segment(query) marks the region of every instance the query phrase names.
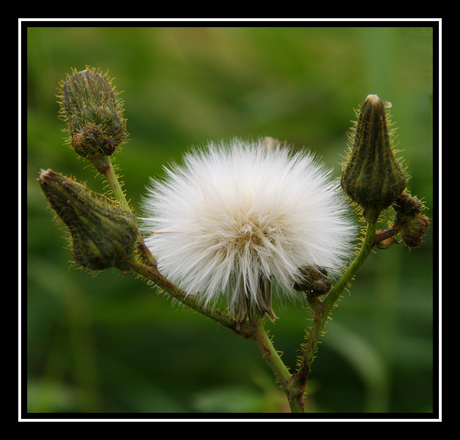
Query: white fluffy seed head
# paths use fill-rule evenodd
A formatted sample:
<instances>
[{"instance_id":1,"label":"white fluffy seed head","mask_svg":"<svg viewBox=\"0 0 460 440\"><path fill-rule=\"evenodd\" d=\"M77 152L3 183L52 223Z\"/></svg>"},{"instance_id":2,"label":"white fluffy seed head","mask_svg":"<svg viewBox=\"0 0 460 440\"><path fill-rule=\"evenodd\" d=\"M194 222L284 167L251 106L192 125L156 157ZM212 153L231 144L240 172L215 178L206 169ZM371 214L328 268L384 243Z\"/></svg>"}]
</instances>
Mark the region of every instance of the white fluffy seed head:
<instances>
[{"instance_id":1,"label":"white fluffy seed head","mask_svg":"<svg viewBox=\"0 0 460 440\"><path fill-rule=\"evenodd\" d=\"M257 142L247 142L234 138L229 144L209 144L206 148L193 150L185 156L183 165L174 165L166 170L166 178L153 181L143 202L145 243L157 260L159 270L189 294L197 294L207 304L214 304L221 295L227 295L230 309L236 310L242 307L241 301L246 301L245 307L259 307L262 312L271 313L271 304L266 292L267 280L275 281L282 287L281 291L291 296L300 295L291 288L299 276L299 269L302 265L327 267L329 273L339 270L349 256L357 230L348 216L348 208L336 182L331 181L331 174L308 151L293 153L289 148L261 140Z\"/></svg>"}]
</instances>

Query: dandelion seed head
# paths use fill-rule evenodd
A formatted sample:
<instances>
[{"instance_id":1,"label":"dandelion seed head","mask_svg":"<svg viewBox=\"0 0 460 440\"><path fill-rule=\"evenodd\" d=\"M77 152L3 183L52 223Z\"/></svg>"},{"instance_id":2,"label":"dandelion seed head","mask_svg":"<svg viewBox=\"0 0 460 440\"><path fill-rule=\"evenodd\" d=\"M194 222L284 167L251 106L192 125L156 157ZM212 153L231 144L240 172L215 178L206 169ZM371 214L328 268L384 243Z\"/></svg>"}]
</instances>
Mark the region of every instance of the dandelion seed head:
<instances>
[{"instance_id":1,"label":"dandelion seed head","mask_svg":"<svg viewBox=\"0 0 460 440\"><path fill-rule=\"evenodd\" d=\"M349 256L357 230L348 215L348 207L329 171L308 151L293 153L290 148L277 145L267 148L263 141L249 142L236 138L227 143L210 143L204 148L197 148L185 155L183 164L167 167L165 178L152 180L147 195L143 201L145 243L157 260L159 270L189 294L197 294L207 304L213 304L223 295L227 296L230 309L236 308L243 298L256 307L265 300L261 295L261 280L275 280L287 297L296 297L300 294L292 289L293 282L297 280L301 265L314 265L326 267L330 273L337 272Z\"/></svg>"}]
</instances>

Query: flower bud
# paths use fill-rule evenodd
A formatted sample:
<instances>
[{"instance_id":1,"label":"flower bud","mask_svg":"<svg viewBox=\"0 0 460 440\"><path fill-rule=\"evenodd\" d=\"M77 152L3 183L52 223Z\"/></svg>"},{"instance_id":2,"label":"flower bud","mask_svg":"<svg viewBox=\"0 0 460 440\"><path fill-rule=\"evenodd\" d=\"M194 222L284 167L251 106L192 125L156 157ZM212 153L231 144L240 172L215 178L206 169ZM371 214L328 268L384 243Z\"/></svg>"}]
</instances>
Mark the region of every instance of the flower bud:
<instances>
[{"instance_id":1,"label":"flower bud","mask_svg":"<svg viewBox=\"0 0 460 440\"><path fill-rule=\"evenodd\" d=\"M388 129L384 103L375 95L369 95L364 102L360 110L357 124L351 137L353 144L347 162L344 166L341 179L342 188L351 199L364 208L364 215L366 220L375 222L380 212L388 207L399 197L406 187L406 177L398 162L395 158Z\"/></svg>"},{"instance_id":2,"label":"flower bud","mask_svg":"<svg viewBox=\"0 0 460 440\"><path fill-rule=\"evenodd\" d=\"M394 237L392 236L391 236L376 243L377 248L382 249L382 250L387 249L391 246L396 243L396 244L398 243Z\"/></svg>"},{"instance_id":3,"label":"flower bud","mask_svg":"<svg viewBox=\"0 0 460 440\"><path fill-rule=\"evenodd\" d=\"M72 146L76 153L83 157L90 159L102 156L110 155L114 152L115 148L109 140L105 139L102 130L98 127L92 124L88 124L78 131L76 135L72 137Z\"/></svg>"},{"instance_id":4,"label":"flower bud","mask_svg":"<svg viewBox=\"0 0 460 440\"><path fill-rule=\"evenodd\" d=\"M329 291L331 287L331 283L327 276L327 272L325 268L317 266L302 266L299 270L298 280L294 282L293 286L294 290L306 292L311 296L318 296L325 295Z\"/></svg>"},{"instance_id":5,"label":"flower bud","mask_svg":"<svg viewBox=\"0 0 460 440\"><path fill-rule=\"evenodd\" d=\"M409 219L404 223L399 225L401 235L403 239L405 244L410 247L416 247L420 246L423 240L424 235L429 226L429 221L428 217L422 215L418 215L414 217Z\"/></svg>"},{"instance_id":6,"label":"flower bud","mask_svg":"<svg viewBox=\"0 0 460 440\"><path fill-rule=\"evenodd\" d=\"M123 104L108 77L95 70L96 69L88 69L81 71L74 71L66 80L61 83L60 106L60 116L67 124L67 130L70 134L69 142L80 156L91 159L112 154L119 145L124 142L127 136L126 127L126 121L123 117Z\"/></svg>"},{"instance_id":7,"label":"flower bud","mask_svg":"<svg viewBox=\"0 0 460 440\"><path fill-rule=\"evenodd\" d=\"M394 201L394 208L397 213L396 221L399 222L403 221L407 218L416 216L422 212L423 206L421 202L418 198L407 193L404 193Z\"/></svg>"},{"instance_id":8,"label":"flower bud","mask_svg":"<svg viewBox=\"0 0 460 440\"><path fill-rule=\"evenodd\" d=\"M423 237L430 224L429 218L420 214L424 208L423 204L418 198L407 193L404 193L397 199L393 205L396 212L395 221L395 227L397 227L406 245L410 247L417 247L422 243Z\"/></svg>"},{"instance_id":9,"label":"flower bud","mask_svg":"<svg viewBox=\"0 0 460 440\"><path fill-rule=\"evenodd\" d=\"M82 185L66 177L49 169L41 172L38 180L45 195L52 208L69 229L71 235L72 251L75 262L86 268L94 270L103 270L110 267L117 267L122 270L126 269L134 251L138 233L135 217L115 203L108 200L106 201L95 197L92 192Z\"/></svg>"}]
</instances>

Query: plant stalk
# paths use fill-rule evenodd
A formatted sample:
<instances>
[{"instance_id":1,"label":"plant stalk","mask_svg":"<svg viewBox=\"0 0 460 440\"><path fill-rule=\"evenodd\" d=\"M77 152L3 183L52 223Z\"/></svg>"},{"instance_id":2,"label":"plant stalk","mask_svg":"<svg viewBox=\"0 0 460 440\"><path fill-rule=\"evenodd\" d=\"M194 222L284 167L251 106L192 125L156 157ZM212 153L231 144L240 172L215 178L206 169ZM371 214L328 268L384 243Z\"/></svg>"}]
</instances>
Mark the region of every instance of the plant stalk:
<instances>
[{"instance_id":1,"label":"plant stalk","mask_svg":"<svg viewBox=\"0 0 460 440\"><path fill-rule=\"evenodd\" d=\"M192 295L188 295L160 273L155 265L134 259L129 266L133 271L145 277L185 305L227 327L243 338L252 339L286 395L292 413L304 413L303 397L308 377L322 331L328 317L340 295L359 269L371 251L375 243L376 231L376 222L367 224L366 232L361 248L355 258L334 287L330 291L322 303L318 298L308 298L310 305L315 313L312 326L305 345L303 357L299 370L292 375L282 360L280 354L276 350L264 326L265 319L255 319L249 322L239 322L219 311L200 304Z\"/></svg>"},{"instance_id":2,"label":"plant stalk","mask_svg":"<svg viewBox=\"0 0 460 440\"><path fill-rule=\"evenodd\" d=\"M276 377L276 382L279 383L285 393L289 403L290 407L292 413L304 413L303 397L303 393L300 394L291 380L291 374L286 366L283 362L280 355L276 350L267 332L264 327L265 319L261 317L261 319L252 321L251 323L255 330L251 338L255 343L261 353L263 358Z\"/></svg>"},{"instance_id":3,"label":"plant stalk","mask_svg":"<svg viewBox=\"0 0 460 440\"><path fill-rule=\"evenodd\" d=\"M106 179L115 198L121 205L125 209L130 212L132 212L131 207L126 199L109 155L92 159L92 162L95 167ZM141 234L139 231L138 238L138 245L140 246L142 253L150 264L156 266L156 261L154 257L145 245Z\"/></svg>"},{"instance_id":4,"label":"plant stalk","mask_svg":"<svg viewBox=\"0 0 460 440\"><path fill-rule=\"evenodd\" d=\"M123 208L131 212L131 209L125 197L124 193L120 184L112 163L110 156L103 156L93 159L92 162L93 164L100 173L104 175L111 189L114 196L121 204Z\"/></svg>"},{"instance_id":5,"label":"plant stalk","mask_svg":"<svg viewBox=\"0 0 460 440\"><path fill-rule=\"evenodd\" d=\"M352 279L367 257L375 243L376 231L376 222L371 222L367 224L366 233L360 251L334 287L329 292L329 293L322 303L319 299L307 296L310 306L315 313L312 326L305 345L304 354L299 370L295 374L291 375L269 337L264 327L264 319L256 319L250 322L238 322L231 317L197 302L195 298L180 289L160 273L157 268L155 259L145 245L140 232L138 242L141 249L141 254L147 258L147 264L135 258L130 264L130 269L153 282L176 299L196 311L231 329L240 336L252 339L258 348L267 364L272 371L287 397L292 413L304 413L303 397L310 369L325 322L341 293ZM105 156L93 162L95 166L106 178L115 197L125 209L131 211L109 157Z\"/></svg>"},{"instance_id":6,"label":"plant stalk","mask_svg":"<svg viewBox=\"0 0 460 440\"><path fill-rule=\"evenodd\" d=\"M317 299L313 300L316 302L310 304L314 314L313 322L309 332L303 352L303 356L297 373L292 376L292 381L296 381L301 383L297 387L299 393L305 391L306 382L314 360L316 351L325 323L341 294L353 278L366 259L369 255L375 243L377 221L367 223L365 235L362 245L358 253L347 269L336 284L331 289L325 299L321 302Z\"/></svg>"},{"instance_id":7,"label":"plant stalk","mask_svg":"<svg viewBox=\"0 0 460 440\"><path fill-rule=\"evenodd\" d=\"M239 323L229 316L213 308L208 307L198 302L194 296L188 294L179 288L159 272L155 265L148 263L147 264L135 258L130 263L130 270L143 276L154 283L177 300L194 310L214 320L223 326L229 328L244 338L251 338L255 331L256 331L250 323Z\"/></svg>"}]
</instances>

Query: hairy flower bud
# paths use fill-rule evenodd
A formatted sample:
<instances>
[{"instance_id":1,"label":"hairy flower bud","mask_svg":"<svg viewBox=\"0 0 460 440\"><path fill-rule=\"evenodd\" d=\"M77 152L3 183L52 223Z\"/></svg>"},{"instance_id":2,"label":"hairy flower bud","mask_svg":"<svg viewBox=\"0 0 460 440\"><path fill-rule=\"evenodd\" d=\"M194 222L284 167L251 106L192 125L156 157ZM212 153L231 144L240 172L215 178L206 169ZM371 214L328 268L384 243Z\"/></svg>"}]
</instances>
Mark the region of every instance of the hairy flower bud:
<instances>
[{"instance_id":1,"label":"hairy flower bud","mask_svg":"<svg viewBox=\"0 0 460 440\"><path fill-rule=\"evenodd\" d=\"M400 225L400 232L405 244L410 247L416 247L420 246L423 240L423 237L430 224L428 217L421 215L417 215L404 223Z\"/></svg>"},{"instance_id":2,"label":"hairy flower bud","mask_svg":"<svg viewBox=\"0 0 460 440\"><path fill-rule=\"evenodd\" d=\"M347 161L343 169L341 180L342 187L348 196L355 202L364 208L364 216L369 221L375 222L380 212L390 206L399 197L406 187L406 177L398 162L395 158L390 137L385 110L385 105L377 95L369 95L364 102L359 113L359 118L351 138L353 144Z\"/></svg>"},{"instance_id":3,"label":"hairy flower bud","mask_svg":"<svg viewBox=\"0 0 460 440\"><path fill-rule=\"evenodd\" d=\"M414 217L422 212L423 206L421 202L418 198L407 193L403 193L402 195L395 200L394 207L397 213L396 222L404 221L405 217Z\"/></svg>"},{"instance_id":4,"label":"hairy flower bud","mask_svg":"<svg viewBox=\"0 0 460 440\"><path fill-rule=\"evenodd\" d=\"M61 94L57 96L60 98L60 116L67 124L67 130L70 134L69 142L80 156L91 159L112 154L119 145L125 141L127 136L126 127L126 121L123 117L123 103L108 77L96 70L88 68L82 71L74 71L66 80L61 83Z\"/></svg>"},{"instance_id":5,"label":"hairy flower bud","mask_svg":"<svg viewBox=\"0 0 460 440\"><path fill-rule=\"evenodd\" d=\"M318 296L325 295L329 291L331 287L331 283L327 276L327 272L325 268L317 266L302 266L299 271L300 272L299 277L298 275L299 280L295 282L293 286L294 290L307 292L310 296Z\"/></svg>"},{"instance_id":6,"label":"hairy flower bud","mask_svg":"<svg viewBox=\"0 0 460 440\"><path fill-rule=\"evenodd\" d=\"M114 152L115 148L111 142L104 138L104 134L100 128L91 124L83 126L72 139L72 146L76 153L83 157L90 159L102 156L110 155Z\"/></svg>"},{"instance_id":7,"label":"hairy flower bud","mask_svg":"<svg viewBox=\"0 0 460 440\"><path fill-rule=\"evenodd\" d=\"M86 268L94 270L103 270L110 267L117 267L124 271L133 254L138 233L135 217L115 203L108 200L106 201L95 197L92 192L82 185L67 177L48 169L41 172L38 180L45 195L52 208L69 229L71 235L72 251L75 262Z\"/></svg>"},{"instance_id":8,"label":"hairy flower bud","mask_svg":"<svg viewBox=\"0 0 460 440\"><path fill-rule=\"evenodd\" d=\"M430 224L429 218L421 214L424 207L422 203L418 198L407 193L404 193L396 200L393 206L396 212L395 221L395 225L398 229L406 245L410 247L418 247L422 243L424 235Z\"/></svg>"}]
</instances>

